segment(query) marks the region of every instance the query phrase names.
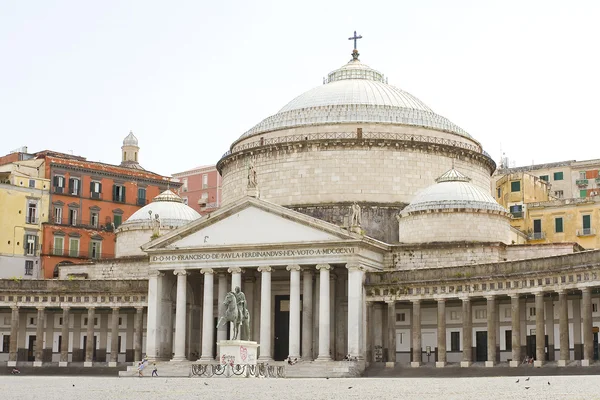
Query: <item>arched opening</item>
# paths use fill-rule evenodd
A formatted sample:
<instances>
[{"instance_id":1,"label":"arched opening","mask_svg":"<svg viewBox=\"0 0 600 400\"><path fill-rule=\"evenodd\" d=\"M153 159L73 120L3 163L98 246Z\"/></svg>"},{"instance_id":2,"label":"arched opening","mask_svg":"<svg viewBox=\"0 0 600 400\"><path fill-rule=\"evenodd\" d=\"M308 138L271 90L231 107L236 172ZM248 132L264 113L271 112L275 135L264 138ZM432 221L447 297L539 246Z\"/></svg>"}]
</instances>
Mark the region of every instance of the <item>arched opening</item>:
<instances>
[{"instance_id":1,"label":"arched opening","mask_svg":"<svg viewBox=\"0 0 600 400\"><path fill-rule=\"evenodd\" d=\"M71 265L74 263L70 261L62 261L57 264L56 265L53 271L53 278L58 278L59 276L59 267L67 265Z\"/></svg>"},{"instance_id":2,"label":"arched opening","mask_svg":"<svg viewBox=\"0 0 600 400\"><path fill-rule=\"evenodd\" d=\"M126 161L127 158L126 153L125 151L123 154L123 161Z\"/></svg>"},{"instance_id":3,"label":"arched opening","mask_svg":"<svg viewBox=\"0 0 600 400\"><path fill-rule=\"evenodd\" d=\"M138 160L137 159L137 152L134 152L134 159L137 163Z\"/></svg>"}]
</instances>

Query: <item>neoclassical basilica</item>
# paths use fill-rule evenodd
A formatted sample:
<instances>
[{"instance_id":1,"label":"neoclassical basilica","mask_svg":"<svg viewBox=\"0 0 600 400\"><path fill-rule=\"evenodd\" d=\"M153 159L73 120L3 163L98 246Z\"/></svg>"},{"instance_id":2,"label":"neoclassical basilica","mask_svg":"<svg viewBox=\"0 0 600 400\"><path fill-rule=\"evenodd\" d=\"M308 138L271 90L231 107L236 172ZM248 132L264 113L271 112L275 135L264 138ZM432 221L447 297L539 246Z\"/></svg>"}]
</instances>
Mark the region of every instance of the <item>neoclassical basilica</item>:
<instances>
[{"instance_id":1,"label":"neoclassical basilica","mask_svg":"<svg viewBox=\"0 0 600 400\"><path fill-rule=\"evenodd\" d=\"M135 213L117 231L117 259L62 267L59 280L26 288L14 282L3 283L0 293L0 312L10 317L9 361L19 362L26 352L28 332L46 337L38 362L75 362L75 357L88 363L134 361L143 356L188 370L190 363L218 363L218 342L230 337L227 327L215 328L225 294L238 285L245 294L250 317L250 337L259 344L258 361L275 362L291 357L300 361L286 371L287 376L358 376L371 365L390 366L502 365L519 366L527 356L534 358L536 367L549 363L586 366L598 359L600 251L583 249L575 243L526 244L523 234L509 227L511 215L491 196L490 177L497 166L475 138L412 95L392 85L382 73L362 63L355 48L349 62L329 73L322 84L300 95L237 138L216 165L222 176L222 208L201 218L169 190ZM16 317L35 313L52 324L13 323ZM83 338L95 335L98 340L84 342Z\"/></svg>"}]
</instances>

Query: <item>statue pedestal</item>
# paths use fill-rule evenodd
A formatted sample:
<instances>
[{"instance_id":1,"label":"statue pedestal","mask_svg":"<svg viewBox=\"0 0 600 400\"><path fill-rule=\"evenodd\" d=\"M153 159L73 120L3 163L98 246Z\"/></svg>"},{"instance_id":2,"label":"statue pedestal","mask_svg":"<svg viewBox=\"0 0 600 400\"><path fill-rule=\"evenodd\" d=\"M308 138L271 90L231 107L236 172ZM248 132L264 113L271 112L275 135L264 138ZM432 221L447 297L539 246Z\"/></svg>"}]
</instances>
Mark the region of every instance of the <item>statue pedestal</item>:
<instances>
[{"instance_id":1,"label":"statue pedestal","mask_svg":"<svg viewBox=\"0 0 600 400\"><path fill-rule=\"evenodd\" d=\"M355 225L354 225L350 227L350 231L357 234L360 234L363 235L361 226Z\"/></svg>"},{"instance_id":2,"label":"statue pedestal","mask_svg":"<svg viewBox=\"0 0 600 400\"><path fill-rule=\"evenodd\" d=\"M256 365L257 357L257 353L259 345L256 341L231 340L222 340L218 342L220 350L218 362L222 365Z\"/></svg>"}]
</instances>

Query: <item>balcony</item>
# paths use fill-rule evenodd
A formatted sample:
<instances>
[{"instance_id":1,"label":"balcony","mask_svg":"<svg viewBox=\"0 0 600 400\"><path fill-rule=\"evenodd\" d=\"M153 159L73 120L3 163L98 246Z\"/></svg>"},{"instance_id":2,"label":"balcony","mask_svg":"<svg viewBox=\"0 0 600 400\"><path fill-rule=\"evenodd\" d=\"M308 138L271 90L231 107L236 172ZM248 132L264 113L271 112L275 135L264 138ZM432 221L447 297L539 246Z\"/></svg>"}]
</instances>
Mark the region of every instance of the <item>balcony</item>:
<instances>
[{"instance_id":1,"label":"balcony","mask_svg":"<svg viewBox=\"0 0 600 400\"><path fill-rule=\"evenodd\" d=\"M579 179L577 180L576 181L576 185L580 187L584 187L588 185L588 179Z\"/></svg>"},{"instance_id":2,"label":"balcony","mask_svg":"<svg viewBox=\"0 0 600 400\"><path fill-rule=\"evenodd\" d=\"M546 237L545 232L532 232L527 234L527 239L530 240L544 240Z\"/></svg>"},{"instance_id":3,"label":"balcony","mask_svg":"<svg viewBox=\"0 0 600 400\"><path fill-rule=\"evenodd\" d=\"M63 225L63 226L97 230L111 232L114 230L112 223L106 223L102 224L97 221L81 220L74 221L70 221L66 218L54 218L54 217L49 220L49 223L57 225Z\"/></svg>"},{"instance_id":4,"label":"balcony","mask_svg":"<svg viewBox=\"0 0 600 400\"><path fill-rule=\"evenodd\" d=\"M591 228L582 228L584 229L579 229L576 231L576 235L579 237L588 236L592 236L596 235L595 229Z\"/></svg>"},{"instance_id":5,"label":"balcony","mask_svg":"<svg viewBox=\"0 0 600 400\"><path fill-rule=\"evenodd\" d=\"M26 224L38 224L39 220L40 219L34 216L27 216L26 219Z\"/></svg>"},{"instance_id":6,"label":"balcony","mask_svg":"<svg viewBox=\"0 0 600 400\"><path fill-rule=\"evenodd\" d=\"M144 205L148 204L148 200L145 198L138 198L136 202L137 205L140 206L146 206Z\"/></svg>"},{"instance_id":7,"label":"balcony","mask_svg":"<svg viewBox=\"0 0 600 400\"><path fill-rule=\"evenodd\" d=\"M93 251L92 252L79 250L77 251L71 250L67 250L63 248L57 248L51 247L48 253L43 255L51 255L70 258L87 259L110 259L115 257L115 255L111 253L101 253Z\"/></svg>"},{"instance_id":8,"label":"balcony","mask_svg":"<svg viewBox=\"0 0 600 400\"><path fill-rule=\"evenodd\" d=\"M64 192L64 187L54 186L53 189L53 193L59 194L63 194Z\"/></svg>"},{"instance_id":9,"label":"balcony","mask_svg":"<svg viewBox=\"0 0 600 400\"><path fill-rule=\"evenodd\" d=\"M90 194L90 198L95 199L101 199L101 193L97 192L91 192Z\"/></svg>"},{"instance_id":10,"label":"balcony","mask_svg":"<svg viewBox=\"0 0 600 400\"><path fill-rule=\"evenodd\" d=\"M512 219L522 219L523 217L523 212L521 211L517 212L513 212L511 213Z\"/></svg>"},{"instance_id":11,"label":"balcony","mask_svg":"<svg viewBox=\"0 0 600 400\"><path fill-rule=\"evenodd\" d=\"M600 177L598 177L596 178L595 179L596 184L600 185Z\"/></svg>"}]
</instances>

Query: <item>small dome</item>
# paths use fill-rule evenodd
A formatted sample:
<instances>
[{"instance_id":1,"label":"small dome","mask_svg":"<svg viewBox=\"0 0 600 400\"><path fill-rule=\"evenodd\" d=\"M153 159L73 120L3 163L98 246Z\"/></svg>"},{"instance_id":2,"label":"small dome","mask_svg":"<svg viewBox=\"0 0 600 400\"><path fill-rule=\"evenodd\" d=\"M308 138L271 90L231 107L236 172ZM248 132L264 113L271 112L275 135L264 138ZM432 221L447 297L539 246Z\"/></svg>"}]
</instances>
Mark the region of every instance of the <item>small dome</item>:
<instances>
[{"instance_id":1,"label":"small dome","mask_svg":"<svg viewBox=\"0 0 600 400\"><path fill-rule=\"evenodd\" d=\"M170 190L167 190L154 198L151 203L138 210L122 224L120 228L146 227L150 227L157 216L160 222L161 228L176 228L187 224L201 217L199 213L190 207L184 204L182 198Z\"/></svg>"},{"instance_id":2,"label":"small dome","mask_svg":"<svg viewBox=\"0 0 600 400\"><path fill-rule=\"evenodd\" d=\"M123 146L138 146L138 140L132 132L131 130L130 132L123 141Z\"/></svg>"},{"instance_id":3,"label":"small dome","mask_svg":"<svg viewBox=\"0 0 600 400\"><path fill-rule=\"evenodd\" d=\"M457 208L462 209L466 208L494 211L507 214L507 210L502 207L490 194L485 192L482 188L469 183L470 179L455 169L451 169L437 179L435 184L425 189L415 196L412 202L400 212L404 216L414 212Z\"/></svg>"}]
</instances>

